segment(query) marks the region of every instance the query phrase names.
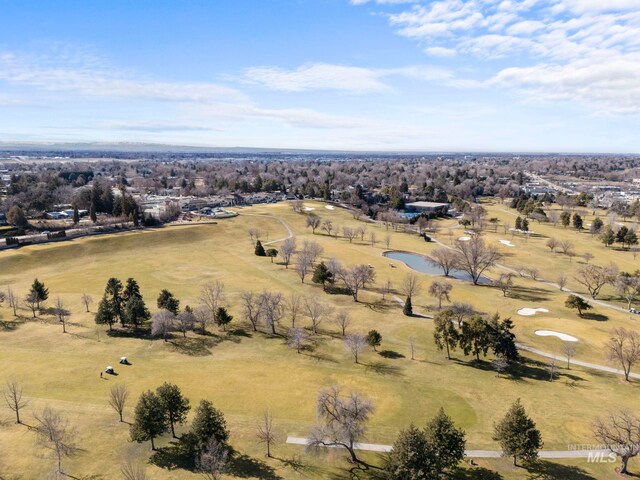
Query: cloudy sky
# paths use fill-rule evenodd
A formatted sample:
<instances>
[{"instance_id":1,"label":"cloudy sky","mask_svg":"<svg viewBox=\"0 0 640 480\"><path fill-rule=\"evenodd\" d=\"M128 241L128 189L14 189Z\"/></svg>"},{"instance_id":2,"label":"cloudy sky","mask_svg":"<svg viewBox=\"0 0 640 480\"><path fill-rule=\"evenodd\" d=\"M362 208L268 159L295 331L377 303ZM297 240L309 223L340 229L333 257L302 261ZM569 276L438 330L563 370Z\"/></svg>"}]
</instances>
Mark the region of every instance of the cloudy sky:
<instances>
[{"instance_id":1,"label":"cloudy sky","mask_svg":"<svg viewBox=\"0 0 640 480\"><path fill-rule=\"evenodd\" d=\"M0 141L41 142L124 141L191 145L374 150L459 150L601 152L640 152L640 0L190 0L55 0L0 0Z\"/></svg>"}]
</instances>

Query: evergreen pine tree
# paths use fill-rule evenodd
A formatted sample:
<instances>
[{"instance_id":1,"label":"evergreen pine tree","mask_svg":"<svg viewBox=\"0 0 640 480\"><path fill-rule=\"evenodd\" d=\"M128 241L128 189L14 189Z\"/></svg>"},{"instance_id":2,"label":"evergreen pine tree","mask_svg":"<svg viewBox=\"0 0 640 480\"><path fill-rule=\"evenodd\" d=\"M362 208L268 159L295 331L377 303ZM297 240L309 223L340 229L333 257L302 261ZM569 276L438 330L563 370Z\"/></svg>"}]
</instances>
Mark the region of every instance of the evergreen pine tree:
<instances>
[{"instance_id":1,"label":"evergreen pine tree","mask_svg":"<svg viewBox=\"0 0 640 480\"><path fill-rule=\"evenodd\" d=\"M229 314L225 307L219 307L215 314L215 321L216 325L221 326L224 332L226 330L226 325L230 323L233 319L233 316Z\"/></svg>"},{"instance_id":2,"label":"evergreen pine tree","mask_svg":"<svg viewBox=\"0 0 640 480\"><path fill-rule=\"evenodd\" d=\"M536 461L538 455L538 451L543 445L540 432L536 427L535 423L526 413L524 408L519 399L517 399L502 420L494 426L494 439L500 443L503 452L503 456L509 456L513 457L513 463L516 467L518 459L528 462Z\"/></svg>"},{"instance_id":3,"label":"evergreen pine tree","mask_svg":"<svg viewBox=\"0 0 640 480\"><path fill-rule=\"evenodd\" d=\"M177 385L166 383L158 387L156 393L159 399L165 414L166 420L169 424L173 438L177 438L175 432L175 423L181 424L185 422L188 413L190 409L189 400L183 396L181 390Z\"/></svg>"},{"instance_id":4,"label":"evergreen pine tree","mask_svg":"<svg viewBox=\"0 0 640 480\"><path fill-rule=\"evenodd\" d=\"M404 304L403 309L403 314L407 316L412 316L413 314L411 296L408 296Z\"/></svg>"},{"instance_id":5,"label":"evergreen pine tree","mask_svg":"<svg viewBox=\"0 0 640 480\"><path fill-rule=\"evenodd\" d=\"M427 425L425 429L426 437L433 452L435 464L435 469L440 475L451 469L455 468L464 457L465 447L466 443L464 430L456 428L452 420L441 407L438 413Z\"/></svg>"},{"instance_id":6,"label":"evergreen pine tree","mask_svg":"<svg viewBox=\"0 0 640 480\"><path fill-rule=\"evenodd\" d=\"M257 240L255 247L255 255L258 256L266 256L266 253L264 248L260 240Z\"/></svg>"},{"instance_id":7,"label":"evergreen pine tree","mask_svg":"<svg viewBox=\"0 0 640 480\"><path fill-rule=\"evenodd\" d=\"M131 439L139 443L151 440L151 449L155 450L154 439L165 432L168 426L164 408L160 399L153 391L147 391L142 394L135 408L134 422L130 427L130 431Z\"/></svg>"}]
</instances>

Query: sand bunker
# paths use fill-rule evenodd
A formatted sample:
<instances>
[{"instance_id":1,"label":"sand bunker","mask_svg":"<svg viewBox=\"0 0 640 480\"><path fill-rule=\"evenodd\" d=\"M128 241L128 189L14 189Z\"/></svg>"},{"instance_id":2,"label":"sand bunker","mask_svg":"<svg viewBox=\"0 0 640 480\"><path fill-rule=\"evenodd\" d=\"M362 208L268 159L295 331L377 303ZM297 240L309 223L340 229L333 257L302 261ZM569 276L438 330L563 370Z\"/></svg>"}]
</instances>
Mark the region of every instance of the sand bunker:
<instances>
[{"instance_id":1,"label":"sand bunker","mask_svg":"<svg viewBox=\"0 0 640 480\"><path fill-rule=\"evenodd\" d=\"M471 239L471 237L467 236L463 236L458 238L459 241L470 241Z\"/></svg>"},{"instance_id":2,"label":"sand bunker","mask_svg":"<svg viewBox=\"0 0 640 480\"><path fill-rule=\"evenodd\" d=\"M534 308L526 307L517 311L518 314L524 316L532 316L539 312L542 313L546 313L550 312L547 309L543 308Z\"/></svg>"},{"instance_id":3,"label":"sand bunker","mask_svg":"<svg viewBox=\"0 0 640 480\"><path fill-rule=\"evenodd\" d=\"M514 247L516 246L509 241L510 240L499 240L500 243L506 246L510 247Z\"/></svg>"},{"instance_id":4,"label":"sand bunker","mask_svg":"<svg viewBox=\"0 0 640 480\"><path fill-rule=\"evenodd\" d=\"M325 208L330 210L334 210L335 208L334 206L330 205L325 205Z\"/></svg>"},{"instance_id":5,"label":"sand bunker","mask_svg":"<svg viewBox=\"0 0 640 480\"><path fill-rule=\"evenodd\" d=\"M316 209L313 207L304 207L304 210L307 211L312 211Z\"/></svg>"},{"instance_id":6,"label":"sand bunker","mask_svg":"<svg viewBox=\"0 0 640 480\"><path fill-rule=\"evenodd\" d=\"M567 334L548 330L536 330L534 333L539 336L554 336L566 342L577 342L578 340L577 338Z\"/></svg>"}]
</instances>

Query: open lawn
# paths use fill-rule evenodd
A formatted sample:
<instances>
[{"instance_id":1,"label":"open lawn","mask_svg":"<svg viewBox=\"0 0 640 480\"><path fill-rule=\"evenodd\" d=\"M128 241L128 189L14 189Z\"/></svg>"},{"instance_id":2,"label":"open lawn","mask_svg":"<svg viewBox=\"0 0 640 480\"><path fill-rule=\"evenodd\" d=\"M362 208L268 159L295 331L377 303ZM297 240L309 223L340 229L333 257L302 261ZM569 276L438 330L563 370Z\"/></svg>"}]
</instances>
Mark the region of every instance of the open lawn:
<instances>
[{"instance_id":1,"label":"open lawn","mask_svg":"<svg viewBox=\"0 0 640 480\"><path fill-rule=\"evenodd\" d=\"M108 391L116 383L126 384L133 394L124 419L130 421L138 395L167 381L178 384L194 406L206 398L223 411L230 427L232 445L239 453L231 466L236 477L274 479L351 478L343 452L335 450L325 457L306 456L300 446L283 444L287 435L306 436L315 419L315 396L321 387L336 384L369 396L377 406L367 436L368 443L392 443L398 431L412 422L421 425L442 406L467 433L469 449L498 449L491 437L493 424L518 397L542 432L546 450L564 450L575 444L593 444L590 424L596 416L618 407L637 408L640 392L638 382L624 383L620 377L574 367L560 370L557 381L549 382L544 359L531 355L512 379L498 378L490 366L491 356L477 366L457 350L450 361L434 347L431 320L403 316L399 305L388 296L385 302L375 286L362 293L359 304L346 295L326 294L308 278L303 285L293 269L254 255L248 229L259 228L263 243L285 238L289 234L279 218L291 227L300 246L304 239L313 239L324 247L323 258L335 257L345 264L370 263L376 272L376 287L388 279L397 287L409 269L403 264L383 257L385 234L392 235L390 248L428 254L437 245L426 243L415 234L388 231L381 225L365 224L376 233L378 244L333 237L305 228L305 215L294 213L286 203L237 209L241 216L206 224L189 224L34 246L0 253L0 289L8 284L23 297L35 277L45 282L51 293L50 306L58 294L72 312L67 335L51 316L33 318L24 307L16 321L6 303L0 308L0 380L19 378L31 402L22 415L26 424L33 424L33 413L47 404L63 413L75 427L82 452L64 462L64 470L75 478L118 479L120 465L127 457L145 463L151 479L198 479L196 473L170 468L171 455L150 454L148 444L130 443L127 427L107 405ZM636 328L637 321L620 312L596 306L595 313L606 315L607 321L581 319L564 307L566 294L535 280L518 278L513 296L504 298L499 289L453 280L452 300L473 304L478 310L514 318L518 340L547 351L560 353L561 340L532 334L537 329L557 330L578 337L576 357L604 364L602 345L615 325ZM195 306L201 285L214 280L224 281L228 306L234 318L229 333L213 328L207 337L190 332L185 340L176 333L168 341L111 334L92 320L107 279L135 277L152 312L160 289L167 288L186 305ZM345 350L336 323L325 319L311 349L298 354L281 337L253 331L242 318L239 296L244 289L259 292L265 289L314 296L337 308L346 308L354 321L348 331L365 333L375 327L384 337L378 352L369 349L357 365ZM49 453L35 444L35 435L24 426L14 425L9 409L0 409L0 478L44 478L55 468ZM554 279L559 269L576 267L548 253L542 238L521 239L489 232L487 240L510 239L518 248L503 247L510 255L502 263L538 265L542 278ZM578 480L618 478L610 464L591 464L581 459L541 463L538 478ZM477 460L480 467L461 472L458 478L533 478L523 469L513 469L507 460ZM535 224L531 228L543 235L578 236L592 243L576 249L593 251L596 264L610 260L631 263L631 253L602 250L589 235ZM265 459L255 429L265 410L273 413L278 436L274 459ZM327 210L322 203L306 202L314 213L339 225L364 226L343 209ZM420 275L424 285L414 301L414 310L433 314L436 302L426 294L431 277ZM526 317L515 314L520 307L547 307L549 313ZM489 206L491 216L512 217L504 205ZM83 292L93 296L92 313L85 313L80 297ZM115 365L118 376L99 377L106 365ZM417 346L416 360L409 359L409 339L414 338ZM380 455L367 452L362 458L380 466ZM132 360L130 367L116 364L122 354ZM286 317L278 328L282 335L291 322ZM485 476L484 468L498 471L498 476ZM448 244L443 228L435 237ZM640 469L638 462L630 463L631 470ZM157 443L167 447L168 436Z\"/></svg>"}]
</instances>

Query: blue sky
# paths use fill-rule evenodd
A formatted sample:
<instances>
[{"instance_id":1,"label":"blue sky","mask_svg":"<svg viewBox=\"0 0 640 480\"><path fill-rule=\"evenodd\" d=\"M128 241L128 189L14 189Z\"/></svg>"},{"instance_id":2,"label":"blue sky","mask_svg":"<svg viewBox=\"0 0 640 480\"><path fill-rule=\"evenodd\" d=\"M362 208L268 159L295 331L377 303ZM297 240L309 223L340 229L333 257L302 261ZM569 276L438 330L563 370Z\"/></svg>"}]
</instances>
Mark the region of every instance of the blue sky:
<instances>
[{"instance_id":1,"label":"blue sky","mask_svg":"<svg viewBox=\"0 0 640 480\"><path fill-rule=\"evenodd\" d=\"M604 152L640 152L640 0L245 0L155 1L135 0L54 1L0 0L0 142L145 142L225 147L250 147L434 151L453 150Z\"/></svg>"}]
</instances>

